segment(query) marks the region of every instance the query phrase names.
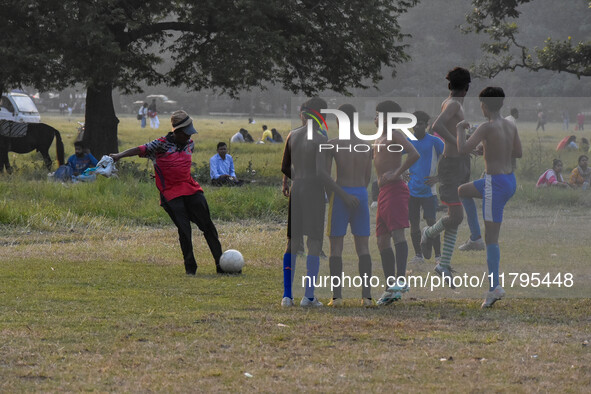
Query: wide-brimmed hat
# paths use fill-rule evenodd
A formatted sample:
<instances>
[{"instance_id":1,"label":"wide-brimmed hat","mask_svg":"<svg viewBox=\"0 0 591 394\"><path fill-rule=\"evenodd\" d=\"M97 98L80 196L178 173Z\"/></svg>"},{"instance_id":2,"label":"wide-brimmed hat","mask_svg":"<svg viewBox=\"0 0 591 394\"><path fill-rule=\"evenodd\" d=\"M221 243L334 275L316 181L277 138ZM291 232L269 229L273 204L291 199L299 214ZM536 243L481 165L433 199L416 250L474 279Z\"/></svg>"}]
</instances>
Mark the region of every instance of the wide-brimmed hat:
<instances>
[{"instance_id":1,"label":"wide-brimmed hat","mask_svg":"<svg viewBox=\"0 0 591 394\"><path fill-rule=\"evenodd\" d=\"M181 129L185 134L189 135L196 134L197 132L192 123L192 119L186 112L182 110L178 110L171 115L172 131L175 131Z\"/></svg>"}]
</instances>

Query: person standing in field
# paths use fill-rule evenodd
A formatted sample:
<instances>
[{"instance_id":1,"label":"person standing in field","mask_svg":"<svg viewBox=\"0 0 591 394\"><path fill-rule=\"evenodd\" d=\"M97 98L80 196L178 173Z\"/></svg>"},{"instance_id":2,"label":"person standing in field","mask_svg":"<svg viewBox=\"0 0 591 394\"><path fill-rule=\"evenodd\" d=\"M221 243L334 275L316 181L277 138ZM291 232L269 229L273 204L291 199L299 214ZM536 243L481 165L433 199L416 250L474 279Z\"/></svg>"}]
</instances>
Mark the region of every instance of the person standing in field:
<instances>
[{"instance_id":1,"label":"person standing in field","mask_svg":"<svg viewBox=\"0 0 591 394\"><path fill-rule=\"evenodd\" d=\"M348 194L332 180L327 172L326 155L319 150L320 144L326 144L327 140L326 132L317 123L311 123L312 133L308 135L308 120L328 106L322 98L311 98L302 105L300 115L302 126L290 131L285 145L281 169L284 175L282 189L283 195L289 198L287 245L283 258L284 292L281 304L284 308L294 306L292 288L297 252L304 252L304 237L306 237L307 255L306 261L307 271L305 279L305 293L300 303L301 307L319 307L323 305L314 295L314 285L319 272L319 259L322 250L325 212L325 188L336 193L344 202L348 209L355 210L359 204L358 199ZM289 188L288 178L293 182Z\"/></svg>"},{"instance_id":2,"label":"person standing in field","mask_svg":"<svg viewBox=\"0 0 591 394\"><path fill-rule=\"evenodd\" d=\"M420 264L426 262L422 253L420 243L421 238L420 221L421 207L423 211L423 216L428 226L436 223L436 213L438 202L435 189L437 181L436 170L439 159L443 152L444 143L438 138L425 132L430 118L428 114L422 111L417 111L413 113L417 119L417 123L414 128L414 135L418 140L409 140L421 156L409 169L410 177L408 184L410 193L409 206L410 235L415 252L415 257L409 262ZM441 253L440 246L440 236L436 235L432 242L435 255L435 262L439 261Z\"/></svg>"},{"instance_id":3,"label":"person standing in field","mask_svg":"<svg viewBox=\"0 0 591 394\"><path fill-rule=\"evenodd\" d=\"M371 151L363 152L356 152L350 147L362 142L351 129L352 139L345 141L334 138L327 143L335 147L328 151L328 174L334 158L337 174L336 183L347 193L359 199L359 206L353 211L349 210L342 199L334 191L329 197L329 209L327 234L330 240L330 250L329 265L331 277L342 277L343 269L342 255L344 239L349 223L351 224L351 232L354 237L355 247L358 257L358 264L359 276L364 279L362 290L362 306L371 307L373 303L369 281L372 275L372 263L369 248L370 222L367 187L371 177L372 155ZM328 305L335 307L343 306L342 286L333 288L333 296ZM356 108L348 103L337 108L348 116L352 128Z\"/></svg>"},{"instance_id":4,"label":"person standing in field","mask_svg":"<svg viewBox=\"0 0 591 394\"><path fill-rule=\"evenodd\" d=\"M222 251L217 230L211 219L208 205L202 187L191 177L191 157L194 150L194 143L190 137L197 134L190 117L185 111L179 110L171 115L172 131L166 135L144 145L129 149L123 152L110 154L115 162L125 157L137 156L150 158L154 164L156 186L160 193L160 203L177 228L187 276L195 276L197 269L197 265L193 250L192 239L191 222L195 223L203 233L215 262L217 273L224 273L219 264Z\"/></svg>"},{"instance_id":5,"label":"person standing in field","mask_svg":"<svg viewBox=\"0 0 591 394\"><path fill-rule=\"evenodd\" d=\"M516 128L512 123L501 117L500 112L505 95L502 89L498 87L486 87L479 95L482 111L488 122L480 125L467 141L465 132L470 126L467 121L462 121L457 124L457 149L460 154L469 154L481 141L483 145L486 176L482 179L461 185L458 192L463 202L480 197L483 201L483 216L485 224L485 237L489 278L489 289L481 308L488 308L506 295L499 282L500 253L499 242L499 236L503 215L504 206L514 194L516 189L516 180L513 171L513 158L520 158L522 154L522 148L519 136Z\"/></svg>"},{"instance_id":6,"label":"person standing in field","mask_svg":"<svg viewBox=\"0 0 591 394\"><path fill-rule=\"evenodd\" d=\"M401 106L390 100L377 104L375 123L379 129L382 120L382 134L376 141L374 145L373 157L378 180L379 191L377 208L376 227L377 244L380 254L387 288L378 301L377 305L387 305L401 298L402 293L409 291L409 286L400 279L405 277L408 254L408 246L405 236L405 228L409 228L409 189L401 176L419 159L420 155L404 134L397 130L393 130L392 139L388 141L387 130L387 114L401 112ZM408 155L403 164L402 159L403 153ZM391 239L393 239L396 255L392 249ZM380 120L380 113L384 114Z\"/></svg>"},{"instance_id":7,"label":"person standing in field","mask_svg":"<svg viewBox=\"0 0 591 394\"><path fill-rule=\"evenodd\" d=\"M156 99L152 99L151 103L148 107L148 116L150 120L150 127L156 129L158 129L160 124L158 116L157 111Z\"/></svg>"},{"instance_id":8,"label":"person standing in field","mask_svg":"<svg viewBox=\"0 0 591 394\"><path fill-rule=\"evenodd\" d=\"M146 121L148 114L148 105L145 101L142 106L139 110L138 113L138 118L140 121L141 128L145 128L146 126Z\"/></svg>"},{"instance_id":9,"label":"person standing in field","mask_svg":"<svg viewBox=\"0 0 591 394\"><path fill-rule=\"evenodd\" d=\"M456 241L458 227L463 220L463 210L458 193L458 187L470 180L470 154L458 153L455 130L458 123L464 120L463 102L471 81L469 71L460 67L457 67L448 72L446 78L449 82L450 95L442 104L442 111L435 121L432 127L434 132L438 133L444 140L444 147L443 156L438 163L438 178L440 183L439 192L441 202L448 207L447 215L438 220L434 225L425 227L422 231L421 248L425 258L431 257L432 239L440 233L444 232L441 260L435 267L435 272L443 277L444 282L453 288L453 271L451 267L451 259ZM464 204L468 216L471 233L473 227L469 221L475 221L478 225L478 219L475 205Z\"/></svg>"}]
</instances>

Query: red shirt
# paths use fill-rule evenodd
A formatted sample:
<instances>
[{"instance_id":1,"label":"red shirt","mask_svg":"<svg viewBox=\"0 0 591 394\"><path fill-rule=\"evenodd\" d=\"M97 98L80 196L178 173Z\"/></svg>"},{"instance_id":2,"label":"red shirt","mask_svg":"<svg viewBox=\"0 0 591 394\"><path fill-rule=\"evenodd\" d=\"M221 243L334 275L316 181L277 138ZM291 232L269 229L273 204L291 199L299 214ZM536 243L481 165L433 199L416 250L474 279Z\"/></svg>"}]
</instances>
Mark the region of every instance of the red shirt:
<instances>
[{"instance_id":1,"label":"red shirt","mask_svg":"<svg viewBox=\"0 0 591 394\"><path fill-rule=\"evenodd\" d=\"M172 132L166 136L162 137L139 147L140 151L140 157L149 157L154 163L156 185L164 199L168 201L181 196L190 195L203 191L201 187L192 177L190 172L191 168L191 157L194 150L194 143L191 139L184 146L180 147L174 142L174 138Z\"/></svg>"}]
</instances>

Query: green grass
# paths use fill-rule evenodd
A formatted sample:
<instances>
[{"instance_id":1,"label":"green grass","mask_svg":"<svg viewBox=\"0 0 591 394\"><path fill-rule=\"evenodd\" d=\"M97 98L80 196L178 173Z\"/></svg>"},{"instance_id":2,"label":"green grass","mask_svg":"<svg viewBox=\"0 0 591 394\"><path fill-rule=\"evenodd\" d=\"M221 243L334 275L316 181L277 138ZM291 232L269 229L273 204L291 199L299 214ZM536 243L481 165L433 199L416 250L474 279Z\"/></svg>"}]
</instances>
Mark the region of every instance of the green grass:
<instances>
[{"instance_id":1,"label":"green grass","mask_svg":"<svg viewBox=\"0 0 591 394\"><path fill-rule=\"evenodd\" d=\"M281 292L281 261L284 227L270 222L218 222L222 244L242 250L248 263L242 276L217 276L202 237L194 236L200 266L197 277L185 277L173 227L110 227L84 233L79 227L74 231L28 232L13 228L2 234L0 280L4 284L0 289L0 389L5 392L40 391L278 391L381 391L393 388L415 391L584 391L591 383L591 349L583 343L591 339L590 298L561 299L516 297L516 290L508 290L508 298L488 311L479 310L480 298L458 297L448 289L440 289L426 298L415 292L388 308L364 309L357 306L359 294L350 290L345 308L313 310L279 308ZM571 252L576 239L553 242L546 223L530 212L513 212L503 244L503 259L506 270L518 270L534 263L540 271L553 261L532 245L525 251L517 248L536 235L556 254L588 262L588 251ZM457 269L473 266L475 257L482 270L484 253L458 254ZM570 235L566 218L558 218L553 225ZM355 260L346 259L346 271L355 273ZM518 231L519 220L531 229L530 235ZM328 291L318 291L323 302L327 301ZM381 275L378 261L374 261L374 274ZM303 293L296 280L295 297Z\"/></svg>"}]
</instances>

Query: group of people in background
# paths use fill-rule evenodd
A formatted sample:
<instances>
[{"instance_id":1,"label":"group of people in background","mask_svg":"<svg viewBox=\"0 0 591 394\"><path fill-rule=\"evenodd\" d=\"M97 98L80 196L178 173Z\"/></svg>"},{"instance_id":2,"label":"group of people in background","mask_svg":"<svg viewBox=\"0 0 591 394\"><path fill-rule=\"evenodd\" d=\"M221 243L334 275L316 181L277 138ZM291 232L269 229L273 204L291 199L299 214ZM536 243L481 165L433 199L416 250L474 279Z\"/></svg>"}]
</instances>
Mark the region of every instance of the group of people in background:
<instances>
[{"instance_id":1,"label":"group of people in background","mask_svg":"<svg viewBox=\"0 0 591 394\"><path fill-rule=\"evenodd\" d=\"M281 134L274 128L269 130L267 125L262 125L262 134L261 139L256 144L273 143L283 143L283 138ZM238 132L231 137L230 142L233 143L253 143L254 140L251 134L245 129L241 128Z\"/></svg>"},{"instance_id":2,"label":"group of people in background","mask_svg":"<svg viewBox=\"0 0 591 394\"><path fill-rule=\"evenodd\" d=\"M137 119L141 121L140 122L141 128L145 128L147 124L147 120L150 119L150 127L154 129L158 129L160 125L158 116L156 100L153 99L150 105L145 101L138 111Z\"/></svg>"},{"instance_id":3,"label":"group of people in background","mask_svg":"<svg viewBox=\"0 0 591 394\"><path fill-rule=\"evenodd\" d=\"M588 165L588 155L581 155L578 159L578 164L571 172L568 182L564 180L562 175L563 163L560 159L554 159L552 167L543 173L538 180L536 187L540 188L547 187L556 187L565 188L569 187L574 188L580 188L588 191L591 180L591 169Z\"/></svg>"}]
</instances>

